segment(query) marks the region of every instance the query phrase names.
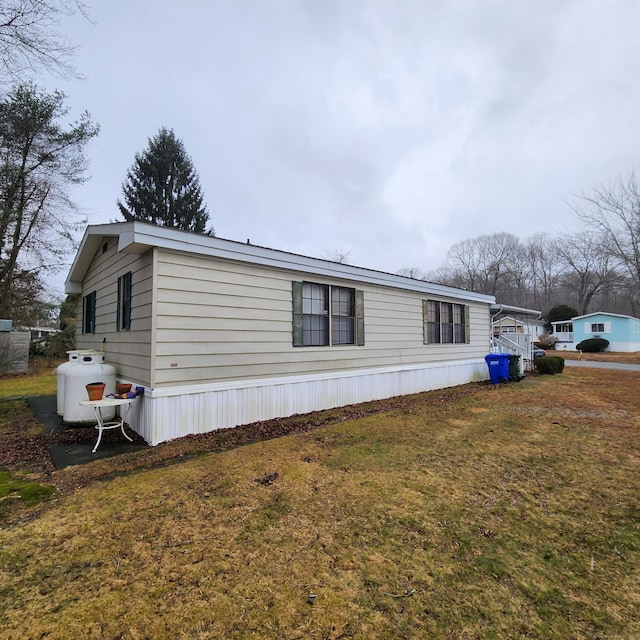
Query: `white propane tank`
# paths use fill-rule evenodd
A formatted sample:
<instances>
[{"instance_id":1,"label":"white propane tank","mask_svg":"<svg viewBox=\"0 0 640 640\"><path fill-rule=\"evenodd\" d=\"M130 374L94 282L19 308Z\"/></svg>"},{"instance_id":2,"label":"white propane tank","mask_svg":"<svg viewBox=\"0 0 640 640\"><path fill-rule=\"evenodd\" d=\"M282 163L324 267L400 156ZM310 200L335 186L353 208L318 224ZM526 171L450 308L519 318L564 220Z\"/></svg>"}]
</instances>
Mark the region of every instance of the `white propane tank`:
<instances>
[{"instance_id":1,"label":"white propane tank","mask_svg":"<svg viewBox=\"0 0 640 640\"><path fill-rule=\"evenodd\" d=\"M79 405L81 401L89 399L87 394L86 385L93 382L102 382L106 384L104 395L116 393L116 370L114 366L104 363L104 353L100 352L80 354L77 362L73 363L65 372L63 421L67 424L82 423L95 423L95 413L92 407ZM102 409L102 415L105 420L111 420L115 414L115 406Z\"/></svg>"},{"instance_id":2,"label":"white propane tank","mask_svg":"<svg viewBox=\"0 0 640 640\"><path fill-rule=\"evenodd\" d=\"M63 418L64 412L65 376L67 371L75 364L79 361L81 355L88 355L99 354L100 352L93 350L72 350L67 351L68 357L68 361L58 366L56 370L57 403L56 414Z\"/></svg>"}]
</instances>

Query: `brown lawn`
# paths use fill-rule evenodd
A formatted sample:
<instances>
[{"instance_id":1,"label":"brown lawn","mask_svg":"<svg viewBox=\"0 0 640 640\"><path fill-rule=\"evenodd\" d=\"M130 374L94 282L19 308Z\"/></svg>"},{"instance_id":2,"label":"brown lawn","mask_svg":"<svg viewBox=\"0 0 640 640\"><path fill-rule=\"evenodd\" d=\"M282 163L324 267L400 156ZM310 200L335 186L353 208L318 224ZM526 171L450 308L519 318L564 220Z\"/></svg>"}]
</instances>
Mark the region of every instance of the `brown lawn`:
<instances>
[{"instance_id":1,"label":"brown lawn","mask_svg":"<svg viewBox=\"0 0 640 640\"><path fill-rule=\"evenodd\" d=\"M0 627L3 638L157 639L162 638L323 638L631 638L640 636L640 393L640 373L568 368L560 376L530 376L523 382L504 385L479 384L274 422L223 434L184 439L135 454L38 476L59 489L55 499L6 518L0 533ZM289 431L290 435L244 443Z\"/></svg>"}]
</instances>

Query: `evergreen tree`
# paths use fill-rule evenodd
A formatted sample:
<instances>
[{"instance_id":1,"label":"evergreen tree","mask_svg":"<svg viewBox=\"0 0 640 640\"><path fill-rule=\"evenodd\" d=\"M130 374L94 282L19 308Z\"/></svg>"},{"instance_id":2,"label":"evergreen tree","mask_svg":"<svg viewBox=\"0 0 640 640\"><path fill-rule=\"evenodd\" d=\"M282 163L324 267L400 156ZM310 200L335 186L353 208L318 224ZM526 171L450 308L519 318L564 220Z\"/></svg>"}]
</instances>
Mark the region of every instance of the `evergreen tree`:
<instances>
[{"instance_id":1,"label":"evergreen tree","mask_svg":"<svg viewBox=\"0 0 640 640\"><path fill-rule=\"evenodd\" d=\"M567 305L562 304L556 306L549 310L548 314L548 323L557 322L566 320L570 320L574 317L578 316L579 314L577 310Z\"/></svg>"},{"instance_id":2,"label":"evergreen tree","mask_svg":"<svg viewBox=\"0 0 640 640\"><path fill-rule=\"evenodd\" d=\"M73 243L73 234L86 220L80 219L68 193L68 188L85 180L87 163L84 154L84 148L98 133L99 127L91 122L88 114L84 113L76 123L64 124L68 114L64 94L57 91L50 94L43 92L30 82L14 87L0 99L0 317L14 319L14 295L17 307L24 304L20 299L25 290L36 291L34 278L29 274L38 274L45 270L54 270L63 264Z\"/></svg>"},{"instance_id":3,"label":"evergreen tree","mask_svg":"<svg viewBox=\"0 0 640 640\"><path fill-rule=\"evenodd\" d=\"M127 178L122 187L124 203L118 200L117 204L126 222L136 220L214 236L213 228L206 228L209 217L203 198L198 175L189 156L186 152L182 141L176 138L173 130L162 127L154 137L149 139L147 148L142 154L136 154L134 163L127 173Z\"/></svg>"}]
</instances>

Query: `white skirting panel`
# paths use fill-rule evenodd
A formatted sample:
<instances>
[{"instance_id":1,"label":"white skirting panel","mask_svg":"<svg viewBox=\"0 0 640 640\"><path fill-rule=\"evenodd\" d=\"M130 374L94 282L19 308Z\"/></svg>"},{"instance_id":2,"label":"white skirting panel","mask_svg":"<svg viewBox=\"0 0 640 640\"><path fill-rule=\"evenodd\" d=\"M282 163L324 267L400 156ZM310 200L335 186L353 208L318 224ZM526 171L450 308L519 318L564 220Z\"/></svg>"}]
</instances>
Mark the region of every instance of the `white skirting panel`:
<instances>
[{"instance_id":1,"label":"white skirting panel","mask_svg":"<svg viewBox=\"0 0 640 640\"><path fill-rule=\"evenodd\" d=\"M153 445L190 434L207 432L269 419L307 413L314 411L448 387L488 379L488 370L484 359L470 360L405 367L273 378L150 390L134 405L128 417L130 425L148 442Z\"/></svg>"},{"instance_id":2,"label":"white skirting panel","mask_svg":"<svg viewBox=\"0 0 640 640\"><path fill-rule=\"evenodd\" d=\"M612 352L623 352L627 353L639 351L640 349L640 342L610 342L607 351Z\"/></svg>"}]
</instances>

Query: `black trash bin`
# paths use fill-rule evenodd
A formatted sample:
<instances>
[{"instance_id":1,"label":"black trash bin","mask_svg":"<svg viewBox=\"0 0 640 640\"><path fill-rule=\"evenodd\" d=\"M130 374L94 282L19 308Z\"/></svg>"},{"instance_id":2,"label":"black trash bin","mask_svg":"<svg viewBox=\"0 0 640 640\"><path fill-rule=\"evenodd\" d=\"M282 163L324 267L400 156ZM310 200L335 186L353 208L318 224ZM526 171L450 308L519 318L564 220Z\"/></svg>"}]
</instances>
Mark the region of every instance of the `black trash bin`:
<instances>
[{"instance_id":1,"label":"black trash bin","mask_svg":"<svg viewBox=\"0 0 640 640\"><path fill-rule=\"evenodd\" d=\"M509 357L509 366L508 364L509 372L509 376L510 380L515 381L519 381L523 378L520 374L520 361L521 355L511 354Z\"/></svg>"}]
</instances>

